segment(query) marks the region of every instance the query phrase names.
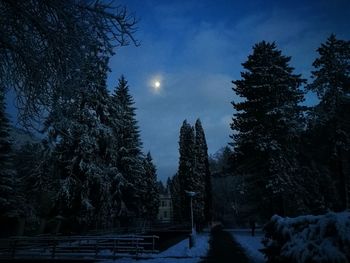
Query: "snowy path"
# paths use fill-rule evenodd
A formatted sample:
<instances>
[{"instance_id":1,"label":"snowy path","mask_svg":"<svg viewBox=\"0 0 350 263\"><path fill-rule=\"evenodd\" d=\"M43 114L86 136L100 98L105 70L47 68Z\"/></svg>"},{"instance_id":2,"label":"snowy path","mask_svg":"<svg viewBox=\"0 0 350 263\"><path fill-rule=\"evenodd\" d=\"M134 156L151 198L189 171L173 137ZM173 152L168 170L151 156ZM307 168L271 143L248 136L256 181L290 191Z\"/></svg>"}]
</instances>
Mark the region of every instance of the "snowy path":
<instances>
[{"instance_id":1,"label":"snowy path","mask_svg":"<svg viewBox=\"0 0 350 263\"><path fill-rule=\"evenodd\" d=\"M252 237L249 229L229 229L231 230L227 230L242 247L252 263L264 263L265 261L263 254L257 249L263 248L261 241L263 237L263 233L260 231L256 231L256 236Z\"/></svg>"},{"instance_id":2,"label":"snowy path","mask_svg":"<svg viewBox=\"0 0 350 263\"><path fill-rule=\"evenodd\" d=\"M242 248L234 239L231 233L227 231L222 230L220 226L213 228L212 233L211 240L211 244L209 252L207 256L201 263L233 263L231 262L240 263L249 263L249 260L244 252Z\"/></svg>"},{"instance_id":3,"label":"snowy path","mask_svg":"<svg viewBox=\"0 0 350 263\"><path fill-rule=\"evenodd\" d=\"M127 257L117 258L114 262L113 260L101 261L104 263L128 263L132 262L143 263L159 263L163 262L170 263L176 262L185 263L193 263L200 262L202 258L206 256L209 249L209 233L204 233L202 234L197 234L196 246L189 250L188 246L189 242L187 238L166 250L158 254L143 254L136 257Z\"/></svg>"}]
</instances>

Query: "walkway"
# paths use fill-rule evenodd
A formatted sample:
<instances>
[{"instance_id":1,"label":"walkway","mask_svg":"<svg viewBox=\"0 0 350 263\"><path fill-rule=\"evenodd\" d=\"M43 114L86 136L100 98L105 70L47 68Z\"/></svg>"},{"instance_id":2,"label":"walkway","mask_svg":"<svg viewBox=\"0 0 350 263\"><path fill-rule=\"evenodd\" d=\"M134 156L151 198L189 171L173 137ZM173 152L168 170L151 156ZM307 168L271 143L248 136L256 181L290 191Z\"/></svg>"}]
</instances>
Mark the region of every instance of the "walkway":
<instances>
[{"instance_id":1,"label":"walkway","mask_svg":"<svg viewBox=\"0 0 350 263\"><path fill-rule=\"evenodd\" d=\"M199 262L204 263L212 263L210 262L217 263L249 263L249 261L242 249L234 240L231 234L225 231L220 227L216 227L212 232L210 243L210 248L206 259Z\"/></svg>"}]
</instances>

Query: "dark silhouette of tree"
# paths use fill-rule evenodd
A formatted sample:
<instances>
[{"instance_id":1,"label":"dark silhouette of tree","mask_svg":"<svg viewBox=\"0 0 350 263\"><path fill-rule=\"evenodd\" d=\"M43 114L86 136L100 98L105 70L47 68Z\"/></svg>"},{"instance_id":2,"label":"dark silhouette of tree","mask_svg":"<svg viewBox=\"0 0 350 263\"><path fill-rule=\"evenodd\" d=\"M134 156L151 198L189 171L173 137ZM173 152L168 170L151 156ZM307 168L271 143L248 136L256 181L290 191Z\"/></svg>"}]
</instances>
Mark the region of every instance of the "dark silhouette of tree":
<instances>
[{"instance_id":1,"label":"dark silhouette of tree","mask_svg":"<svg viewBox=\"0 0 350 263\"><path fill-rule=\"evenodd\" d=\"M10 131L9 122L5 112L4 91L1 87L0 89L0 211L1 231L7 231L8 223L12 223L22 214L20 200L17 187L18 185L17 175L14 167L13 158L12 142L10 138L9 129Z\"/></svg>"},{"instance_id":2,"label":"dark silhouette of tree","mask_svg":"<svg viewBox=\"0 0 350 263\"><path fill-rule=\"evenodd\" d=\"M186 218L186 219L182 217L182 211L181 200L182 196L180 183L179 180L178 174L175 174L170 180L168 186L169 184L169 188L171 196L172 202L173 212L173 216L174 222L180 222L187 221L190 219Z\"/></svg>"},{"instance_id":3,"label":"dark silhouette of tree","mask_svg":"<svg viewBox=\"0 0 350 263\"><path fill-rule=\"evenodd\" d=\"M129 210L137 214L142 213L139 203L143 203L142 198L146 191L143 177L144 173L142 147L139 129L137 122L133 98L129 93L129 88L126 79L122 75L112 97L112 107L111 116L113 129L115 138L113 147L116 152L116 166L118 170L126 180L129 183L125 195L126 199L124 201Z\"/></svg>"},{"instance_id":4,"label":"dark silhouette of tree","mask_svg":"<svg viewBox=\"0 0 350 263\"><path fill-rule=\"evenodd\" d=\"M180 155L178 172L172 183L172 195L175 194L178 196L173 196L174 208L174 215L186 221L190 220L190 198L185 191L192 191L197 194L193 197L193 204L194 220L198 227L201 227L207 221L211 220L211 186L209 166L206 140L203 128L199 119L195 123L195 129L185 120L180 130L179 151Z\"/></svg>"},{"instance_id":5,"label":"dark silhouette of tree","mask_svg":"<svg viewBox=\"0 0 350 263\"><path fill-rule=\"evenodd\" d=\"M202 188L200 195L204 204L203 214L204 212L203 218L206 222L210 222L212 218L212 198L211 179L211 175L209 167L208 147L207 146L204 130L202 126L201 122L198 118L195 124L195 141L196 161L196 165L195 170L196 174L200 179L198 183L200 188Z\"/></svg>"},{"instance_id":6,"label":"dark silhouette of tree","mask_svg":"<svg viewBox=\"0 0 350 263\"><path fill-rule=\"evenodd\" d=\"M190 221L190 200L185 191L192 191L196 192L197 188L197 181L195 175L195 145L194 130L192 126L185 120L182 125L180 130L179 149L180 156L179 159L179 166L177 175L179 184L179 195L181 211L178 212L178 214L182 220ZM197 203L193 202L193 207L197 207ZM198 211L198 208L195 209Z\"/></svg>"},{"instance_id":7,"label":"dark silhouette of tree","mask_svg":"<svg viewBox=\"0 0 350 263\"><path fill-rule=\"evenodd\" d=\"M108 95L106 85L107 60L101 60L93 54L87 54L82 72L86 76L80 84L82 90L73 97L63 95L58 98L45 123L46 131L53 150L49 160L53 165L52 171L56 186L56 200L53 214L58 214L74 222L88 226L93 223L100 226L108 223L112 209L111 188L111 176L117 172L106 157L109 152L109 146L113 135L109 132L108 113Z\"/></svg>"},{"instance_id":8,"label":"dark silhouette of tree","mask_svg":"<svg viewBox=\"0 0 350 263\"><path fill-rule=\"evenodd\" d=\"M145 189L144 196L142 196L142 202L144 203L145 209L145 215L143 216L153 221L157 218L160 202L160 198L159 196L160 192L158 188L157 179L156 168L153 162L150 152L148 152L148 153L143 161L143 164L145 172L144 178L145 184Z\"/></svg>"},{"instance_id":9,"label":"dark silhouette of tree","mask_svg":"<svg viewBox=\"0 0 350 263\"><path fill-rule=\"evenodd\" d=\"M272 213L286 214L291 213L288 209L290 197L296 189L295 171L297 167L297 162L296 158L299 133L302 127L302 108L298 105L303 99L303 94L299 89L304 80L298 75L293 74L293 68L288 65L290 58L282 55L281 51L277 50L275 43L268 43L264 41L253 46L253 52L243 64L245 71L241 73L242 79L233 81L233 90L244 100L240 102L233 102L233 106L236 111L231 127L234 132L232 136L235 159L235 169L241 174L246 175L248 191L256 208L266 212L269 217Z\"/></svg>"},{"instance_id":10,"label":"dark silhouette of tree","mask_svg":"<svg viewBox=\"0 0 350 263\"><path fill-rule=\"evenodd\" d=\"M317 160L319 167L327 163L338 193L334 193L334 195L339 194L340 201L334 208L341 210L350 207L350 168L348 164L350 160L350 154L349 150L350 140L350 126L349 122L350 116L350 101L349 97L350 87L350 42L337 39L335 35L331 35L318 49L319 57L314 61L313 65L315 69L312 73L313 82L307 86L308 89L316 92L320 100L319 104L314 107L311 112L310 130L314 144L313 145L319 151L314 156L319 156L322 158Z\"/></svg>"}]
</instances>

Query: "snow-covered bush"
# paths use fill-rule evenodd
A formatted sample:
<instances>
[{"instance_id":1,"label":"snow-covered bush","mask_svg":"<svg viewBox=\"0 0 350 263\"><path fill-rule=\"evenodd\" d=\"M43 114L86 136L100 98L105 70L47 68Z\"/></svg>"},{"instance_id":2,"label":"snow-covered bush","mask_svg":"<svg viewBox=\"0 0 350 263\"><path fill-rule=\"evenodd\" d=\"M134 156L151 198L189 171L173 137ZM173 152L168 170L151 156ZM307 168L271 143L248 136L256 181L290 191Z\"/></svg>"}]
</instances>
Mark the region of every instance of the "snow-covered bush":
<instances>
[{"instance_id":1,"label":"snow-covered bush","mask_svg":"<svg viewBox=\"0 0 350 263\"><path fill-rule=\"evenodd\" d=\"M324 215L314 216L309 215L292 218L285 218L275 215L271 219L264 227L265 237L263 241L264 247L262 251L267 259L267 262L295 262L299 263L328 262L334 262L341 263L350 262L350 212L346 212L336 213L330 212Z\"/></svg>"}]
</instances>

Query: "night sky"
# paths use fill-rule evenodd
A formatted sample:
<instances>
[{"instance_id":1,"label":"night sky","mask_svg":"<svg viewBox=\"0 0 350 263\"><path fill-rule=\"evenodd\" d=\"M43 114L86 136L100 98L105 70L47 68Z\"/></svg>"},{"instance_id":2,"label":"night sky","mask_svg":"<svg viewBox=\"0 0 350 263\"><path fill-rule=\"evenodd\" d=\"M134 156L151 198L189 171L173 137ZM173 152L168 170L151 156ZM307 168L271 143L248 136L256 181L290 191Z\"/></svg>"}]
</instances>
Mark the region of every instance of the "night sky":
<instances>
[{"instance_id":1,"label":"night sky","mask_svg":"<svg viewBox=\"0 0 350 263\"><path fill-rule=\"evenodd\" d=\"M184 118L194 124L196 118L200 118L204 127L210 155L229 143L231 131L229 125L233 111L230 102L236 98L232 90L231 80L240 78L241 64L251 52L253 44L263 40L274 41L285 55L292 56L291 64L303 77L308 78L312 69L311 65L316 55L316 49L331 33L335 33L339 39L350 39L350 1L334 1L328 0L306 1L269 1L265 0L227 1L222 0L210 1L186 1L120 0L139 20L136 37L141 43L140 47L130 46L119 49L110 64L112 72L109 76L108 83L110 89L114 88L120 75L124 74L129 83L131 93L135 100L139 124L145 152L150 150L158 170L158 176L162 181L176 172L178 163L178 150L179 130ZM307 94L306 104L310 105L316 102L314 94ZM154 80L159 80L162 88L156 93L152 88Z\"/></svg>"},{"instance_id":2,"label":"night sky","mask_svg":"<svg viewBox=\"0 0 350 263\"><path fill-rule=\"evenodd\" d=\"M232 90L232 80L240 78L241 66L251 52L254 44L262 40L274 41L284 54L292 57L291 65L305 78L309 78L312 63L317 55L316 50L332 32L340 39L350 40L350 0L283 1L261 0L230 1L220 0L175 1L167 0L116 0L138 18L138 29L135 37L142 43L138 48L132 45L118 49L115 56L110 61L111 72L108 78L108 88L113 91L121 74L128 80L131 94L134 98L143 144L144 152L151 151L160 179L164 181L175 174L178 166L178 152L179 130L184 118L193 124L197 118L201 119L205 131L210 155L231 141L229 136L232 132L229 127L233 112L230 102L237 98ZM7 103L9 112L15 122L16 112L10 95ZM305 103L309 106L317 101L313 94L308 94ZM154 81L160 81L160 90L154 90Z\"/></svg>"}]
</instances>

